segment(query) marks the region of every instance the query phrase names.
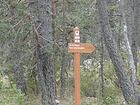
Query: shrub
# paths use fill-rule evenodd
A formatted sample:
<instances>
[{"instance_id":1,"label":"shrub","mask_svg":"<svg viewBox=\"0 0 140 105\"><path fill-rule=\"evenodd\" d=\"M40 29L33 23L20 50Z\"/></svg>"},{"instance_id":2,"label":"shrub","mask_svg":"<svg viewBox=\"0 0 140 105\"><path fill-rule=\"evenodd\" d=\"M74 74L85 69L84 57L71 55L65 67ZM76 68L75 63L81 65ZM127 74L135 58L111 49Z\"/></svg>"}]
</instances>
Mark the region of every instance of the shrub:
<instances>
[{"instance_id":1,"label":"shrub","mask_svg":"<svg viewBox=\"0 0 140 105\"><path fill-rule=\"evenodd\" d=\"M12 88L4 88L4 87L0 89L0 94L1 92L0 97L0 105L23 105L24 101L24 94L22 94L20 90L17 90L15 85L13 85Z\"/></svg>"}]
</instances>

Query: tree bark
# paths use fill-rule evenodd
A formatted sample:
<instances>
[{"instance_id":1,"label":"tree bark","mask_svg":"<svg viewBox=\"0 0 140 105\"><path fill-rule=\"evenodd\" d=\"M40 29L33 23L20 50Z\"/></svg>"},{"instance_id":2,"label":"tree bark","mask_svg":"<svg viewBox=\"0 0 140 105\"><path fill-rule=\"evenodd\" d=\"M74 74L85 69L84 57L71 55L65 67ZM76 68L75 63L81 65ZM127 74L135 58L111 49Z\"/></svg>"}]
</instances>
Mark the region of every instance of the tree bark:
<instances>
[{"instance_id":1,"label":"tree bark","mask_svg":"<svg viewBox=\"0 0 140 105\"><path fill-rule=\"evenodd\" d=\"M137 99L135 98L134 91L131 81L129 80L126 73L126 69L124 65L123 61L120 55L119 54L117 47L117 45L113 38L110 27L108 14L107 9L106 1L104 0L97 0L97 5L99 12L99 17L101 28L103 35L105 43L109 53L109 55L111 59L115 69L117 77L118 77L119 83L121 87L122 92L126 102L127 102L128 105L136 105L136 103Z\"/></svg>"},{"instance_id":2,"label":"tree bark","mask_svg":"<svg viewBox=\"0 0 140 105\"><path fill-rule=\"evenodd\" d=\"M41 92L42 96L42 105L55 105L55 84L54 77L55 79L54 72L54 62L53 45L53 26L53 22L52 5L52 1L50 0L35 0L29 3L29 10L33 21L34 27L34 31L36 35L36 52L37 68L37 72L40 85Z\"/></svg>"}]
</instances>

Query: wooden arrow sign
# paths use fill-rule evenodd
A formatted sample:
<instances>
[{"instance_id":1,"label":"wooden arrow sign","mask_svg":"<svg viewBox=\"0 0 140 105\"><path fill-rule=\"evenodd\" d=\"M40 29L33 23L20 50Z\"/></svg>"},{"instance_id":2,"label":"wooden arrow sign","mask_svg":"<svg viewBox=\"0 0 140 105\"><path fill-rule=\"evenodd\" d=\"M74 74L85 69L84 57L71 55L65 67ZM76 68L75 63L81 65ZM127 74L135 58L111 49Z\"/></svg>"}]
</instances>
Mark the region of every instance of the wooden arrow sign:
<instances>
[{"instance_id":1,"label":"wooden arrow sign","mask_svg":"<svg viewBox=\"0 0 140 105\"><path fill-rule=\"evenodd\" d=\"M95 51L96 47L95 49L95 46L91 45L93 44L87 43L77 43L79 44L75 43L69 43L68 46L68 52L73 53L93 53L91 52Z\"/></svg>"}]
</instances>

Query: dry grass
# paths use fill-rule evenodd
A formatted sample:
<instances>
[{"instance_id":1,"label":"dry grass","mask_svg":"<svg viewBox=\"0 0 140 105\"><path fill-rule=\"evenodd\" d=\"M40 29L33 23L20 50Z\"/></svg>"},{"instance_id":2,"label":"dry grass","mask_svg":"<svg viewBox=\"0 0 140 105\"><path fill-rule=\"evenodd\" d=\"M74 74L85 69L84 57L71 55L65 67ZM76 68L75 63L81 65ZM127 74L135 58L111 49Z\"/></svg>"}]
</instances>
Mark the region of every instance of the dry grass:
<instances>
[{"instance_id":1,"label":"dry grass","mask_svg":"<svg viewBox=\"0 0 140 105\"><path fill-rule=\"evenodd\" d=\"M28 95L25 100L25 105L42 105L41 102L41 97L40 96Z\"/></svg>"}]
</instances>

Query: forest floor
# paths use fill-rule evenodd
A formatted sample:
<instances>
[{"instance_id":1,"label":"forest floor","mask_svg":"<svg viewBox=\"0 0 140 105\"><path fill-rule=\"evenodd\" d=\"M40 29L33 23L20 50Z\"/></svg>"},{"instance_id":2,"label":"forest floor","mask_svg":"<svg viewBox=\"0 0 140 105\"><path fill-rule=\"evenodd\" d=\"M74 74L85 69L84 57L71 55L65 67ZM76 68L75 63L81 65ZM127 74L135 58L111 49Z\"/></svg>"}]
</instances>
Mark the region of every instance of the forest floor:
<instances>
[{"instance_id":1,"label":"forest floor","mask_svg":"<svg viewBox=\"0 0 140 105\"><path fill-rule=\"evenodd\" d=\"M81 99L81 105L97 105L96 102L97 100L95 98L89 97L85 97ZM74 105L74 101L73 98L67 98L69 99L62 100L60 103L60 105Z\"/></svg>"},{"instance_id":2,"label":"forest floor","mask_svg":"<svg viewBox=\"0 0 140 105\"><path fill-rule=\"evenodd\" d=\"M81 105L98 105L96 103L97 99L90 97L83 97L81 100ZM69 97L62 99L57 99L61 102L57 105L74 105L74 101L73 97ZM41 99L38 97L37 99L37 97L33 99L27 98L25 105L43 105L41 103Z\"/></svg>"},{"instance_id":3,"label":"forest floor","mask_svg":"<svg viewBox=\"0 0 140 105\"><path fill-rule=\"evenodd\" d=\"M0 105L42 105L41 102L41 95L32 95L34 94L24 95L19 92L21 91L17 91L16 88L10 89L11 88L6 88L4 89L0 89ZM60 102L58 105L74 105L74 97L71 95L67 96L62 99L63 98L59 99L61 98L56 99ZM83 97L82 95L81 101L81 105L97 105L97 99L93 97Z\"/></svg>"}]
</instances>

